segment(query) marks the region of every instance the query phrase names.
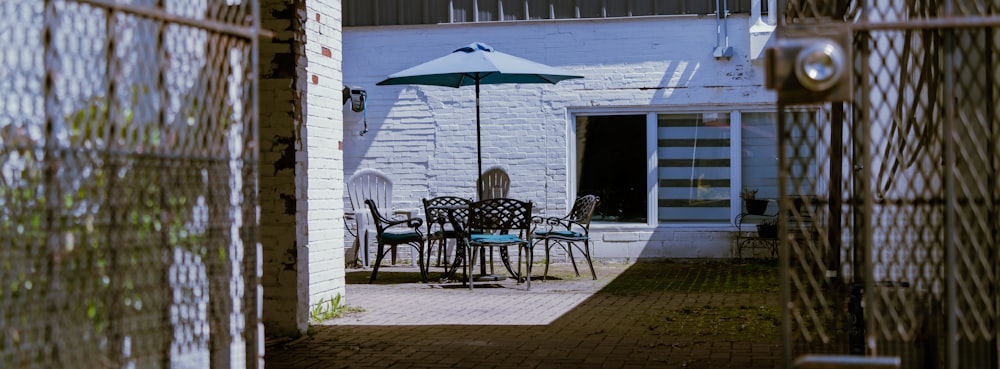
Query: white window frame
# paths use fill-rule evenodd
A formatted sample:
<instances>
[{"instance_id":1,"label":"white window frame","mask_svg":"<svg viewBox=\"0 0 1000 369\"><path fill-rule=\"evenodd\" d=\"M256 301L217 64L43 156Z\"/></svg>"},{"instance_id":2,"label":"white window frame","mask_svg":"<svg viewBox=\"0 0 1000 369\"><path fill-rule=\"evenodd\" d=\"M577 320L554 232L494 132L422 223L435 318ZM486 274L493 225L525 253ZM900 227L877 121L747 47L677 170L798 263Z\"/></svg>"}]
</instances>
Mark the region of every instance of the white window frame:
<instances>
[{"instance_id":1,"label":"white window frame","mask_svg":"<svg viewBox=\"0 0 1000 369\"><path fill-rule=\"evenodd\" d=\"M646 115L647 187L647 223L594 222L625 228L631 226L642 227L729 228L733 227L732 220L740 213L742 204L738 201L742 182L742 113L755 113L778 112L773 105L731 105L724 106L651 107L647 109L570 109L567 115L566 130L567 134L566 171L567 206L571 206L572 201L577 197L575 181L577 163L576 146L576 119L580 116ZM717 113L729 113L730 121L730 176L731 180L730 193L731 202L730 206L729 223L659 223L657 210L659 185L656 174L658 169L657 147L658 143L657 128L657 117L662 114Z\"/></svg>"}]
</instances>

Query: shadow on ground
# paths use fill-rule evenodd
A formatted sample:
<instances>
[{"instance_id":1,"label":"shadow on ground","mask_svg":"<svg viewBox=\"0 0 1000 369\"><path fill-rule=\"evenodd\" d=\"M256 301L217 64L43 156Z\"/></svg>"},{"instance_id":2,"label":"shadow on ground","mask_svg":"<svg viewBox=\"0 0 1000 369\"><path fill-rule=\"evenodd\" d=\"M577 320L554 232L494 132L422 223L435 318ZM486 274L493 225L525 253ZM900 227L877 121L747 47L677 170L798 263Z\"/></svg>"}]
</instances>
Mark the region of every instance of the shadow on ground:
<instances>
[{"instance_id":1,"label":"shadow on ground","mask_svg":"<svg viewBox=\"0 0 1000 369\"><path fill-rule=\"evenodd\" d=\"M600 265L599 277L612 279L550 324L538 325L440 325L312 325L308 336L293 341L267 346L266 368L478 368L772 368L779 367L780 350L777 265L766 263L737 264L720 262L698 263L638 262L628 266ZM563 280L533 283L532 291L509 291L542 303L561 298L560 286L586 281L564 271L553 273ZM399 304L408 304L407 293L420 293L421 289L404 289L399 286L420 281L417 271L390 272L391 268L380 272L376 283L400 290ZM348 283L368 283L369 271L348 272ZM491 306L468 306L473 314L491 314ZM541 313L532 303L522 307L524 314ZM433 315L436 306L412 306ZM453 290L459 297L476 292Z\"/></svg>"},{"instance_id":2,"label":"shadow on ground","mask_svg":"<svg viewBox=\"0 0 1000 369\"><path fill-rule=\"evenodd\" d=\"M420 274L414 267L395 267L391 266L380 270L375 281L370 282L371 270L359 269L349 269L345 274L346 284L376 284L380 285L399 284L422 283ZM428 281L425 283L441 283L445 273L433 271L428 274ZM461 272L457 272L452 278L451 282L460 284L464 278ZM566 276L554 275L550 275L545 279L548 281L556 281L564 279ZM532 275L532 281L543 281L543 275ZM481 281L474 286L476 289L483 285ZM454 287L451 283L447 287Z\"/></svg>"}]
</instances>

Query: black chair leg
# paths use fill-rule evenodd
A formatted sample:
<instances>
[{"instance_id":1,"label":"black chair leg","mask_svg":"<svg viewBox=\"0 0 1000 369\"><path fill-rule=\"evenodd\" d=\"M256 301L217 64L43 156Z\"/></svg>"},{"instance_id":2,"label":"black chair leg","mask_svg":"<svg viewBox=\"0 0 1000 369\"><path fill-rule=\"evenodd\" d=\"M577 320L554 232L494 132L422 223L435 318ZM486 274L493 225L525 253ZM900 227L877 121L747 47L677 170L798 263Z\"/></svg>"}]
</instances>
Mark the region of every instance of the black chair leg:
<instances>
[{"instance_id":1,"label":"black chair leg","mask_svg":"<svg viewBox=\"0 0 1000 369\"><path fill-rule=\"evenodd\" d=\"M510 264L510 259L508 247L501 247L499 250L501 260L508 272L516 279L520 278L519 272L515 272ZM492 266L491 271L492 273Z\"/></svg>"},{"instance_id":2,"label":"black chair leg","mask_svg":"<svg viewBox=\"0 0 1000 369\"><path fill-rule=\"evenodd\" d=\"M593 280L597 280L596 272L593 265L592 258L589 251L589 243L588 241L584 241L584 255L591 271Z\"/></svg>"},{"instance_id":3,"label":"black chair leg","mask_svg":"<svg viewBox=\"0 0 1000 369\"><path fill-rule=\"evenodd\" d=\"M445 271L441 278L450 279L454 278L454 275L460 265L464 265L466 257L465 256L465 248L458 244L457 243L455 251L455 259L451 263L445 267ZM463 278L464 281L464 275Z\"/></svg>"},{"instance_id":4,"label":"black chair leg","mask_svg":"<svg viewBox=\"0 0 1000 369\"><path fill-rule=\"evenodd\" d=\"M527 255L526 272L525 270L526 278L525 276L526 282L526 290L530 292L531 284L531 272L533 260L533 254L530 248L524 245L525 252Z\"/></svg>"},{"instance_id":5,"label":"black chair leg","mask_svg":"<svg viewBox=\"0 0 1000 369\"><path fill-rule=\"evenodd\" d=\"M575 259L574 255L573 254L573 247L576 245L572 242L563 242L564 250L567 252L574 270L576 276L578 277L580 276Z\"/></svg>"},{"instance_id":6,"label":"black chair leg","mask_svg":"<svg viewBox=\"0 0 1000 369\"><path fill-rule=\"evenodd\" d=\"M548 279L547 278L547 274L549 269L549 263L551 262L550 249L549 241L546 238L545 243L545 265L543 275L543 281Z\"/></svg>"},{"instance_id":7,"label":"black chair leg","mask_svg":"<svg viewBox=\"0 0 1000 369\"><path fill-rule=\"evenodd\" d=\"M375 262L370 279L369 283L373 283L376 278L379 267L385 255L384 249L384 245L379 244Z\"/></svg>"},{"instance_id":8,"label":"black chair leg","mask_svg":"<svg viewBox=\"0 0 1000 369\"><path fill-rule=\"evenodd\" d=\"M448 249L447 238L443 238L440 243L439 248L438 254L439 260L443 258L443 266L447 269L451 262L450 258L448 254ZM441 264L441 261L438 262Z\"/></svg>"},{"instance_id":9,"label":"black chair leg","mask_svg":"<svg viewBox=\"0 0 1000 369\"><path fill-rule=\"evenodd\" d=\"M422 242L421 244L414 246L414 248L417 253L417 266L420 273L422 282L427 282L427 271L429 268L429 264L428 266L430 260L429 249L426 258L427 259L425 262L424 249Z\"/></svg>"},{"instance_id":10,"label":"black chair leg","mask_svg":"<svg viewBox=\"0 0 1000 369\"><path fill-rule=\"evenodd\" d=\"M462 270L466 271L466 276L469 289L472 290L473 288L474 261L477 255L476 247L470 247L467 251L468 258L465 264L465 268Z\"/></svg>"}]
</instances>

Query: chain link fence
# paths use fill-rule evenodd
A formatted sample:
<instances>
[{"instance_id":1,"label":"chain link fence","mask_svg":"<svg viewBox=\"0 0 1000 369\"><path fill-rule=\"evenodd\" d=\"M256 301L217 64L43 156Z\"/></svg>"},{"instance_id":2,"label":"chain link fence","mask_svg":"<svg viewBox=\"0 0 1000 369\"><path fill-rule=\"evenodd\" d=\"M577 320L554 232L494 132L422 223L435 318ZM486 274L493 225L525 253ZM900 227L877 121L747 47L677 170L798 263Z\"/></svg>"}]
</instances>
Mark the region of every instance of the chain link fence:
<instances>
[{"instance_id":1,"label":"chain link fence","mask_svg":"<svg viewBox=\"0 0 1000 369\"><path fill-rule=\"evenodd\" d=\"M831 30L849 34L852 52L849 77L852 91L850 101L819 104L796 104L779 101L781 149L782 207L786 236L781 244L784 279L786 363L805 354L835 354L898 357L902 368L995 368L1000 366L997 333L1000 329L1000 260L997 247L1000 224L1000 131L995 111L1000 95L1000 46L998 34L1000 3L938 0L896 1L800 0L783 3L778 35Z\"/></svg>"},{"instance_id":2,"label":"chain link fence","mask_svg":"<svg viewBox=\"0 0 1000 369\"><path fill-rule=\"evenodd\" d=\"M0 8L0 236L0 368L186 368L257 367L260 360L257 207L256 33L259 28L255 0L2 0Z\"/></svg>"}]
</instances>

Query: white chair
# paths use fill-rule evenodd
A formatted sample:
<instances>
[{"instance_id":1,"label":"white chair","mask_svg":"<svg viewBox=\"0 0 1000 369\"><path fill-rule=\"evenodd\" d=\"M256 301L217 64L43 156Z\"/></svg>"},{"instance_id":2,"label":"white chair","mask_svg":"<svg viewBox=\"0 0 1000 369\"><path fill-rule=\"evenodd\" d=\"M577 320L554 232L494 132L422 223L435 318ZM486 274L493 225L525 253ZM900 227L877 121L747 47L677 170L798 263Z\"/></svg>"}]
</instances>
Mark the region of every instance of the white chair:
<instances>
[{"instance_id":1,"label":"white chair","mask_svg":"<svg viewBox=\"0 0 1000 369\"><path fill-rule=\"evenodd\" d=\"M490 168L483 172L479 181L481 185L479 187L483 192L478 200L498 198L507 198L510 189L511 181L507 172L499 166L495 166Z\"/></svg>"},{"instance_id":2,"label":"white chair","mask_svg":"<svg viewBox=\"0 0 1000 369\"><path fill-rule=\"evenodd\" d=\"M350 233L353 228L355 259L361 262L363 268L370 268L370 244L374 241L377 233L374 221L365 202L366 198L372 200L379 209L383 209L395 219L402 218L412 218L414 210L397 209L392 206L393 186L392 180L382 172L374 169L364 169L353 174L346 182L346 187L350 208L345 210L345 222ZM396 264L396 249L394 245L392 250L391 263Z\"/></svg>"}]
</instances>

